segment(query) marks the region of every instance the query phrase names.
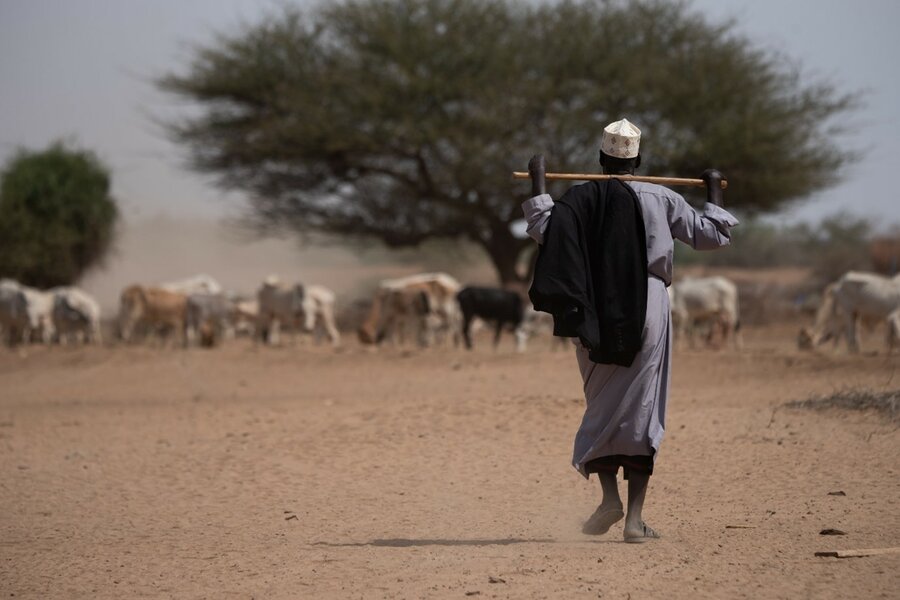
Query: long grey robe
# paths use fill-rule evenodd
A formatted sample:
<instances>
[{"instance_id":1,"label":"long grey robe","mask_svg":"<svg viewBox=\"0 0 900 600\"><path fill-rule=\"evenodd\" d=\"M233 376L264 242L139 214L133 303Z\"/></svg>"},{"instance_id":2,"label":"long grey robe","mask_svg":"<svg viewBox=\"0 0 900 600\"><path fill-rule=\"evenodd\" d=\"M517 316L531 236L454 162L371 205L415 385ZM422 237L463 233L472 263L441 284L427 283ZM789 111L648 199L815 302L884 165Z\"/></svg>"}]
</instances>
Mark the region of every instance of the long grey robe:
<instances>
[{"instance_id":1,"label":"long grey robe","mask_svg":"<svg viewBox=\"0 0 900 600\"><path fill-rule=\"evenodd\" d=\"M678 239L698 250L710 250L730 244L729 229L738 224L737 219L721 207L707 203L701 213L695 210L678 194L662 186L640 182L628 182L639 199L646 231L648 264L648 302L642 349L630 367L594 363L589 359L588 350L575 341L577 360L584 384L586 410L574 443L573 466L586 477L585 464L596 458L613 455L657 455L664 433L666 408L671 375L672 342L668 288L672 281L674 240ZM541 245L554 202L547 193L527 200L522 206L528 226L527 233Z\"/></svg>"}]
</instances>

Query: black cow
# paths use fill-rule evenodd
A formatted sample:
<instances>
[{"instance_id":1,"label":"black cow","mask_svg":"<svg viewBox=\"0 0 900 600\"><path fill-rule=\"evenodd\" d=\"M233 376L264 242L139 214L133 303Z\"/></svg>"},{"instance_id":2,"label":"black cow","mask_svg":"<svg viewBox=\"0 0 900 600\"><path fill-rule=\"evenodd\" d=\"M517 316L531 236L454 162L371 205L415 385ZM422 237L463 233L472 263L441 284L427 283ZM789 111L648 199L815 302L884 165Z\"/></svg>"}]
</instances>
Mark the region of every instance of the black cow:
<instances>
[{"instance_id":1,"label":"black cow","mask_svg":"<svg viewBox=\"0 0 900 600\"><path fill-rule=\"evenodd\" d=\"M524 306L522 298L518 293L497 288L470 286L463 289L456 295L463 316L462 331L466 347L471 350L472 346L470 334L471 322L474 317L479 317L486 321L495 323L494 347L498 346L501 333L505 325L509 325L511 330L517 330L522 323L524 314Z\"/></svg>"}]
</instances>

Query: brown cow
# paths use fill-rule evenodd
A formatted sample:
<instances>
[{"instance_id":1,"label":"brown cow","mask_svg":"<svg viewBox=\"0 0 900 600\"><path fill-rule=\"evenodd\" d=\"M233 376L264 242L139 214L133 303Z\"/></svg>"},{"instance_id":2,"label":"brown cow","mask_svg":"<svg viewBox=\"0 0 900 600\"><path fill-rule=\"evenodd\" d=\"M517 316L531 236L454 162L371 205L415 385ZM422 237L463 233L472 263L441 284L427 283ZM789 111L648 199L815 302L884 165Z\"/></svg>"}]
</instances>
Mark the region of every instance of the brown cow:
<instances>
[{"instance_id":1,"label":"brown cow","mask_svg":"<svg viewBox=\"0 0 900 600\"><path fill-rule=\"evenodd\" d=\"M428 312L428 298L425 291L418 286L413 286L406 288L379 288L376 292L370 313L358 332L360 341L367 344L380 343L384 338L389 336L393 342L403 344L408 333L413 333L419 339L419 343L424 345L424 334Z\"/></svg>"},{"instance_id":2,"label":"brown cow","mask_svg":"<svg viewBox=\"0 0 900 600\"><path fill-rule=\"evenodd\" d=\"M413 333L421 346L429 346L436 337L450 336L457 342L460 330L460 313L456 295L460 288L458 282L448 275L440 273L428 273L402 278L382 281L375 295L369 316L358 331L360 340L367 344L377 344L388 336L396 343L404 343L407 333Z\"/></svg>"},{"instance_id":3,"label":"brown cow","mask_svg":"<svg viewBox=\"0 0 900 600\"><path fill-rule=\"evenodd\" d=\"M122 340L128 342L132 340L136 331L157 333L162 336L167 336L173 332L185 341L185 328L187 297L183 294L159 288L131 285L120 294L119 330Z\"/></svg>"}]
</instances>

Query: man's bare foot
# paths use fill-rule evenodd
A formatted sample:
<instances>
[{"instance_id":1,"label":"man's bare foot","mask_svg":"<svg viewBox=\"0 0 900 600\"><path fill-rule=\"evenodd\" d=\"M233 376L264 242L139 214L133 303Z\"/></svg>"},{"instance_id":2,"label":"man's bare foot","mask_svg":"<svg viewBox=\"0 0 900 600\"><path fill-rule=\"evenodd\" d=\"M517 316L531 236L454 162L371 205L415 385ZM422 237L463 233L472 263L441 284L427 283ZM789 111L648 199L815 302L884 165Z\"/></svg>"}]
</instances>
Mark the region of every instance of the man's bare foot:
<instances>
[{"instance_id":1,"label":"man's bare foot","mask_svg":"<svg viewBox=\"0 0 900 600\"><path fill-rule=\"evenodd\" d=\"M582 529L583 533L589 535L601 535L607 532L613 524L624 518L624 513L621 504L617 505L605 505L601 504L592 515L585 523Z\"/></svg>"},{"instance_id":2,"label":"man's bare foot","mask_svg":"<svg viewBox=\"0 0 900 600\"><path fill-rule=\"evenodd\" d=\"M638 525L634 526L627 524L624 531L624 541L627 543L643 543L651 540L658 539L661 537L657 532L648 526L641 520Z\"/></svg>"}]
</instances>

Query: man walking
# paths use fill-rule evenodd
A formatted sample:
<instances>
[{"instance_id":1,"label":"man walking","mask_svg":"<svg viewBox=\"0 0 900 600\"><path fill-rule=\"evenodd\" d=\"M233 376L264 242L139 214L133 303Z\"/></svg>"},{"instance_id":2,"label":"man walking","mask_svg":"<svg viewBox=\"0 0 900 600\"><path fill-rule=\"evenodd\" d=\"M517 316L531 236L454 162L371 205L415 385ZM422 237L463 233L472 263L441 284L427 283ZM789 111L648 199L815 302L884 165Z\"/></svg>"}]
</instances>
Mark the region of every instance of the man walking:
<instances>
[{"instance_id":1,"label":"man walking","mask_svg":"<svg viewBox=\"0 0 900 600\"><path fill-rule=\"evenodd\" d=\"M522 205L530 234L541 246L530 296L536 308L554 315L554 334L575 338L577 361L584 383L586 410L574 444L573 466L586 478L597 472L603 492L602 502L582 528L585 534L600 535L625 516L616 478L620 466L628 483L627 514L624 531L625 542L640 543L660 536L642 520L642 510L650 475L663 437L671 369L672 341L668 288L672 281L674 244L676 239L698 250L711 250L730 244L730 229L739 222L721 206L721 174L714 170L703 173L709 199L702 212L694 209L679 194L659 185L614 179L600 183L593 181L572 187L556 202L546 193L544 156L535 155L529 163L533 196ZM605 127L601 140L600 163L605 174L632 175L640 165L640 130L624 118Z\"/></svg>"}]
</instances>

